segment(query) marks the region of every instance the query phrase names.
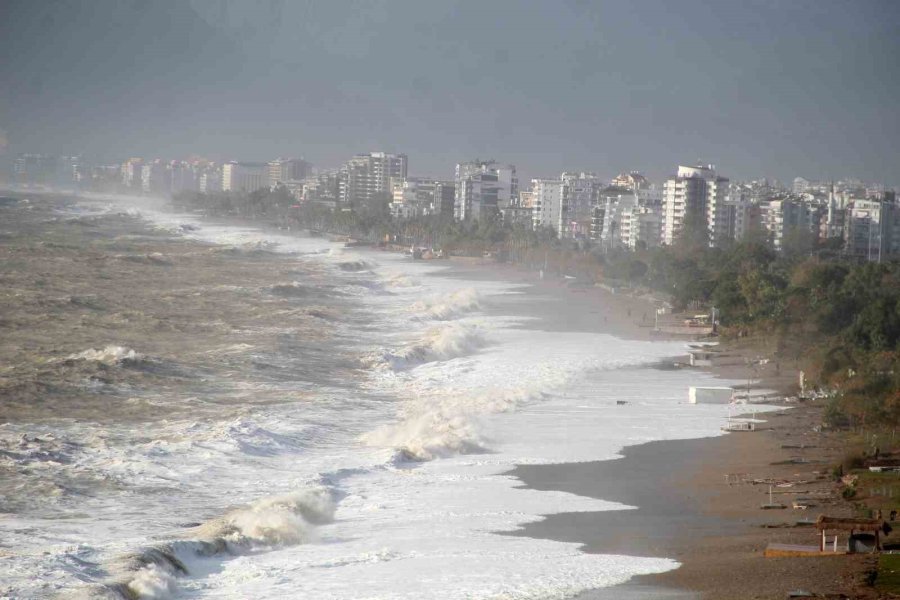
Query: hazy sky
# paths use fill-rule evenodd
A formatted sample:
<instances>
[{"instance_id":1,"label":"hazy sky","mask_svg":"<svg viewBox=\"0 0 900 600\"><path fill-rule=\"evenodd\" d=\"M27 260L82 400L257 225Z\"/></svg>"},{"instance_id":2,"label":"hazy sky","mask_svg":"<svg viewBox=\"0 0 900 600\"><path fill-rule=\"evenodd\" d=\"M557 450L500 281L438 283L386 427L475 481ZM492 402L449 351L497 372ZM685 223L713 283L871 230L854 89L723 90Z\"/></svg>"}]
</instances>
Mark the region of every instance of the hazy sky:
<instances>
[{"instance_id":1,"label":"hazy sky","mask_svg":"<svg viewBox=\"0 0 900 600\"><path fill-rule=\"evenodd\" d=\"M509 1L505 0L0 0L0 134L5 133L8 152L78 153L98 158L203 156L216 159L262 159L300 155L323 167L336 166L354 153L378 149L408 153L412 174L448 177L456 161L488 156L518 165L521 177L551 176L565 169L587 169L607 176L636 168L659 180L679 164L703 159L733 178L855 177L897 185L900 179L900 1L746 0Z\"/></svg>"}]
</instances>

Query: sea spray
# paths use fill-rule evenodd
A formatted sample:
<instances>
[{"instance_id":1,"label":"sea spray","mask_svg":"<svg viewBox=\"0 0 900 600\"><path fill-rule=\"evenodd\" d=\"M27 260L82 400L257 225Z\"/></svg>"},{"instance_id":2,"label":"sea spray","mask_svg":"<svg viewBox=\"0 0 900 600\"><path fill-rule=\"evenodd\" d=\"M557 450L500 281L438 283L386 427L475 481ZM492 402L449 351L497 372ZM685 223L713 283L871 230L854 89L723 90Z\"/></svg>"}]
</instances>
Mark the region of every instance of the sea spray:
<instances>
[{"instance_id":1,"label":"sea spray","mask_svg":"<svg viewBox=\"0 0 900 600\"><path fill-rule=\"evenodd\" d=\"M170 599L177 589L177 578L191 575L191 563L197 560L223 554L238 554L305 543L315 539L315 526L331 522L334 518L335 504L330 490L321 485L302 491L264 498L188 530L186 539L146 548L118 559L111 570L120 574L115 581L105 586L105 591L117 593L124 598L163 600Z\"/></svg>"},{"instance_id":2,"label":"sea spray","mask_svg":"<svg viewBox=\"0 0 900 600\"><path fill-rule=\"evenodd\" d=\"M417 318L439 320L450 320L479 309L481 304L478 292L473 288L466 288L445 296L416 301L409 309Z\"/></svg>"},{"instance_id":3,"label":"sea spray","mask_svg":"<svg viewBox=\"0 0 900 600\"><path fill-rule=\"evenodd\" d=\"M100 349L88 349L82 352L69 355L65 360L81 360L97 362L111 366L128 362L138 362L143 357L132 349L116 345L108 345L104 348Z\"/></svg>"},{"instance_id":4,"label":"sea spray","mask_svg":"<svg viewBox=\"0 0 900 600\"><path fill-rule=\"evenodd\" d=\"M362 436L362 441L370 446L394 448L400 461L427 461L459 454L489 453L487 442L481 433L480 420L485 416L511 410L524 403L544 396L539 392L530 393L523 389L514 389L506 392L476 393L457 396L419 396L406 404L401 420L397 423L384 426Z\"/></svg>"},{"instance_id":5,"label":"sea spray","mask_svg":"<svg viewBox=\"0 0 900 600\"><path fill-rule=\"evenodd\" d=\"M472 354L487 344L487 340L482 329L472 324L453 323L432 328L425 332L421 339L396 351L384 350L371 354L364 362L375 368L385 368L397 371L412 367L423 363L448 360Z\"/></svg>"}]
</instances>

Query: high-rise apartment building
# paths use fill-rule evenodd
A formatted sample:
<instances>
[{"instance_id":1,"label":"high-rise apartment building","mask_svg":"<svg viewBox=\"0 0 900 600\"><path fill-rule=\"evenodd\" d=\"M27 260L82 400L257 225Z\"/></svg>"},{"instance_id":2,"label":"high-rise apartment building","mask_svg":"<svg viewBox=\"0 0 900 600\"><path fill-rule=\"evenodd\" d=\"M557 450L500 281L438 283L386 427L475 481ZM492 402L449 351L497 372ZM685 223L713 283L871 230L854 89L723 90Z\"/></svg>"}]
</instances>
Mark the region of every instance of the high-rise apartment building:
<instances>
[{"instance_id":1,"label":"high-rise apartment building","mask_svg":"<svg viewBox=\"0 0 900 600\"><path fill-rule=\"evenodd\" d=\"M20 185L70 185L76 182L78 178L79 166L81 162L79 157L36 154L20 154L13 160L13 181Z\"/></svg>"},{"instance_id":2,"label":"high-rise apartment building","mask_svg":"<svg viewBox=\"0 0 900 600\"><path fill-rule=\"evenodd\" d=\"M846 211L845 236L845 253L871 262L880 262L900 253L900 209L895 203L886 201L855 199Z\"/></svg>"},{"instance_id":3,"label":"high-rise apartment building","mask_svg":"<svg viewBox=\"0 0 900 600\"><path fill-rule=\"evenodd\" d=\"M454 218L465 221L493 219L518 196L518 181L514 165L500 165L493 161L476 161L457 164L455 172L455 191Z\"/></svg>"},{"instance_id":4,"label":"high-rise apartment building","mask_svg":"<svg viewBox=\"0 0 900 600\"><path fill-rule=\"evenodd\" d=\"M569 188L562 179L532 179L533 228L537 229L543 227L550 228L561 238L566 235L569 218Z\"/></svg>"},{"instance_id":5,"label":"high-rise apartment building","mask_svg":"<svg viewBox=\"0 0 900 600\"><path fill-rule=\"evenodd\" d=\"M663 244L670 245L675 242L682 233L687 223L692 223L703 230L711 246L722 245L728 238L729 224L727 220L728 212L725 208L725 200L728 192L729 180L717 175L713 165L703 166L698 165L694 167L679 166L677 174L665 181L663 197Z\"/></svg>"},{"instance_id":6,"label":"high-rise apartment building","mask_svg":"<svg viewBox=\"0 0 900 600\"><path fill-rule=\"evenodd\" d=\"M591 226L591 211L593 206L597 204L599 190L603 187L597 174L585 172L563 172L560 179L566 184L568 191L569 212L568 217L568 232L575 236L589 237Z\"/></svg>"},{"instance_id":7,"label":"high-rise apartment building","mask_svg":"<svg viewBox=\"0 0 900 600\"><path fill-rule=\"evenodd\" d=\"M391 185L392 189L392 199L390 207L392 215L406 218L421 215L442 215L452 217L454 197L454 186L452 182L442 181L426 178L414 178L400 179L394 178Z\"/></svg>"},{"instance_id":8,"label":"high-rise apartment building","mask_svg":"<svg viewBox=\"0 0 900 600\"><path fill-rule=\"evenodd\" d=\"M339 195L341 203L351 207L367 206L372 207L386 207L391 198L391 178L407 179L408 159L405 154L393 154L382 152L373 152L366 154L358 154L351 159L340 169Z\"/></svg>"},{"instance_id":9,"label":"high-rise apartment building","mask_svg":"<svg viewBox=\"0 0 900 600\"><path fill-rule=\"evenodd\" d=\"M252 192L263 188L268 187L268 165L264 163L240 162L231 161L223 165L222 170L222 191L235 191Z\"/></svg>"},{"instance_id":10,"label":"high-rise apartment building","mask_svg":"<svg viewBox=\"0 0 900 600\"><path fill-rule=\"evenodd\" d=\"M122 182L126 187L141 187L142 183L142 170L143 160L140 158L130 158L122 164L121 168Z\"/></svg>"},{"instance_id":11,"label":"high-rise apartment building","mask_svg":"<svg viewBox=\"0 0 900 600\"><path fill-rule=\"evenodd\" d=\"M803 233L818 236L822 212L818 205L793 198L784 198L760 203L759 208L760 223L765 230L772 245L778 251L783 250L785 237L795 233Z\"/></svg>"},{"instance_id":12,"label":"high-rise apartment building","mask_svg":"<svg viewBox=\"0 0 900 600\"><path fill-rule=\"evenodd\" d=\"M302 159L289 158L289 159L281 158L271 161L267 164L268 178L268 184L270 187L280 183L284 183L290 181L299 181L308 177L312 171L312 165L308 162Z\"/></svg>"}]
</instances>

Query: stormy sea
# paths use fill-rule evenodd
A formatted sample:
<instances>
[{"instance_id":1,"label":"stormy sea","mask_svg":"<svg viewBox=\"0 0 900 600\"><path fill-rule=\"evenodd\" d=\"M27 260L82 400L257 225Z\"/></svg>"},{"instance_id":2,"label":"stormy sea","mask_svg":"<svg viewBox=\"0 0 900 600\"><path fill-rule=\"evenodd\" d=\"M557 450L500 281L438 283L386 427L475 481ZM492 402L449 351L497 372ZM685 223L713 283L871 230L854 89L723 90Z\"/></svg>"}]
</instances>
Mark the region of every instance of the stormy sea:
<instances>
[{"instance_id":1,"label":"stormy sea","mask_svg":"<svg viewBox=\"0 0 900 600\"><path fill-rule=\"evenodd\" d=\"M562 493L527 489L507 473L518 464L549 464L614 459L624 446L653 440L715 435L726 417L725 406L685 406L685 389L708 376L655 369L661 359L683 353L683 343L618 339L602 331L555 328L551 316L577 309L519 282L489 277L468 277L449 261L416 261L399 254L354 248L327 239L169 212L162 202L136 198L43 196L19 193L0 199L0 598L359 598L378 599L565 598L678 566L674 560L583 553L578 545L506 534L547 514L622 509L614 503Z\"/></svg>"}]
</instances>

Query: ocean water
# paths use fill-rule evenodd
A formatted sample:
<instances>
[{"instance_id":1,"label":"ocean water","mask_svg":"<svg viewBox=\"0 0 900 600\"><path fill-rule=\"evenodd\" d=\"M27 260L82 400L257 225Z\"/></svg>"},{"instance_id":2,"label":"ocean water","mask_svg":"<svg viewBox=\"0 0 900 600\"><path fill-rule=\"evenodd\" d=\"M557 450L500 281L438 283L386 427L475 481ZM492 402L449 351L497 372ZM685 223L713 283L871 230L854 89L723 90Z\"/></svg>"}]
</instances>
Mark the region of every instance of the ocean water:
<instances>
[{"instance_id":1,"label":"ocean water","mask_svg":"<svg viewBox=\"0 0 900 600\"><path fill-rule=\"evenodd\" d=\"M321 238L301 237L169 213L157 204L132 199L95 197L81 201L79 212L101 215L126 210L175 235L224 248L259 249L296 261L295 276L256 293L275 293L303 307L313 294L316 306L327 305L328 334L284 320L278 352L263 353L241 339L207 349L228 367L207 375L202 390L176 396L192 410L167 415L165 395L149 389L134 392L153 398L141 423L62 418L0 424L0 461L29 480L3 483L5 512L0 518L0 598L460 598L556 599L625 582L633 576L676 568L675 560L583 554L575 544L501 535L550 513L620 509L621 505L564 493L529 490L504 473L517 464L615 459L623 446L654 440L718 435L729 407L686 404L687 386L713 382L704 373L656 370L654 362L685 352L683 343L626 341L602 334L546 331L529 304L527 289L509 282L460 279L439 263L414 262L395 254L349 249ZM96 361L113 370L156 360L138 347L114 345L77 352L70 361Z\"/></svg>"}]
</instances>

